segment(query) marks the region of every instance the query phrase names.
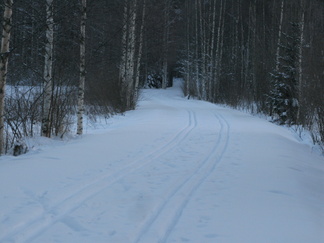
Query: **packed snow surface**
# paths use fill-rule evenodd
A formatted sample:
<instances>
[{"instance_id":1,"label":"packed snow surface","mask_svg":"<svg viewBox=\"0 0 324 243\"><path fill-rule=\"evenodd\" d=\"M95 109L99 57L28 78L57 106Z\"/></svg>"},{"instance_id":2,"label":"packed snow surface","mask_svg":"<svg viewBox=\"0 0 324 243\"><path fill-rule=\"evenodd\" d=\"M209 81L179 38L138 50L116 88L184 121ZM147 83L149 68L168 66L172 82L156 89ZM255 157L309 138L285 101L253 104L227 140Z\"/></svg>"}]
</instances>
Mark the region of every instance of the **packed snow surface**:
<instances>
[{"instance_id":1,"label":"packed snow surface","mask_svg":"<svg viewBox=\"0 0 324 243\"><path fill-rule=\"evenodd\" d=\"M289 131L256 117L202 101L185 99L182 94L179 80L173 88L165 90L143 90L137 110L110 119L106 128L88 130L84 136L66 141L41 140L42 146L36 147L28 154L17 157L5 156L0 158L0 242L65 243L143 243L174 242L213 243L324 243L324 158L312 152L309 146L303 144Z\"/></svg>"}]
</instances>

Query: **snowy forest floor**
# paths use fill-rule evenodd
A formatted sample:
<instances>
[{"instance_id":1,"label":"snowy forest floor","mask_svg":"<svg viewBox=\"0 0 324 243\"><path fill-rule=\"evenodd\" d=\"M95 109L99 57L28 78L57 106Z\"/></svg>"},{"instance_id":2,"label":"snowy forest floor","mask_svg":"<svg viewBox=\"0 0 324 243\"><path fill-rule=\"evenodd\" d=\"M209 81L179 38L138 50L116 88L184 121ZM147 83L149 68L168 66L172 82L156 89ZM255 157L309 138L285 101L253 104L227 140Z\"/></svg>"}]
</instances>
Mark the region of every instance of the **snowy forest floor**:
<instances>
[{"instance_id":1,"label":"snowy forest floor","mask_svg":"<svg viewBox=\"0 0 324 243\"><path fill-rule=\"evenodd\" d=\"M186 99L182 95L180 83L176 82L174 87L166 90L144 90L137 109L111 119L107 128L88 130L86 135L66 141L47 141L47 145L39 146L27 154L18 157L4 156L0 158L0 242L25 242L102 243L106 242L123 243L189 242L198 243L254 243L272 242L281 243L324 243L324 157L312 152L310 147L302 143L288 130L256 117L206 102Z\"/></svg>"}]
</instances>

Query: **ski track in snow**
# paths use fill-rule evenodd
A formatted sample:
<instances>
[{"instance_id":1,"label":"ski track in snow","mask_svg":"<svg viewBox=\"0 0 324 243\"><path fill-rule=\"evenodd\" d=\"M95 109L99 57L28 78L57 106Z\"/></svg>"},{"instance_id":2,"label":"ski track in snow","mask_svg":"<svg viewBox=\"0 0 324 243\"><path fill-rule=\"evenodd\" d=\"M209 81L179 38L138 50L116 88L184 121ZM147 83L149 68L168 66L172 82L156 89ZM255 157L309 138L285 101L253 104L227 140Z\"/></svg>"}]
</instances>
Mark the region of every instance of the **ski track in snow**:
<instances>
[{"instance_id":1,"label":"ski track in snow","mask_svg":"<svg viewBox=\"0 0 324 243\"><path fill-rule=\"evenodd\" d=\"M185 140L190 133L197 125L196 116L194 112L190 110L187 110L188 114L188 124L171 138L168 142L135 161L116 172L112 174L108 173L93 181L89 182L84 186L69 196L58 202L56 204L46 208L44 206L44 210L41 214L35 215L31 215L29 220L22 223L0 238L0 242L17 242L15 243L27 242L36 237L57 222L80 207L82 203L97 194L106 189L117 181L135 171L150 163L165 154L166 154L178 144Z\"/></svg>"},{"instance_id":2,"label":"ski track in snow","mask_svg":"<svg viewBox=\"0 0 324 243\"><path fill-rule=\"evenodd\" d=\"M173 187L171 191L165 196L163 201L157 206L155 210L144 223L135 239L134 243L147 243L152 242L152 238L156 238L154 242L165 243L180 218L182 213L192 196L199 187L217 167L221 160L228 146L230 126L228 122L220 115L214 114L221 126L218 138L210 152L200 163L197 169L195 170L187 177L177 185Z\"/></svg>"},{"instance_id":3,"label":"ski track in snow","mask_svg":"<svg viewBox=\"0 0 324 243\"><path fill-rule=\"evenodd\" d=\"M310 242L322 242L324 185L324 176L323 158L310 153L305 146L300 144L284 129L245 114L205 102L183 99L179 81L176 87L165 90L145 90L138 109L129 113L110 127L108 133L91 135L90 139L80 140L61 149L53 148L23 157L21 161L8 159L1 168L2 188L0 200L5 210L0 212L0 243L59 242L65 243L78 242L87 243L94 242L135 243L202 242L244 243L257 242L301 243ZM54 163L49 159L58 160L59 164ZM25 173L29 176L17 178Z\"/></svg>"}]
</instances>

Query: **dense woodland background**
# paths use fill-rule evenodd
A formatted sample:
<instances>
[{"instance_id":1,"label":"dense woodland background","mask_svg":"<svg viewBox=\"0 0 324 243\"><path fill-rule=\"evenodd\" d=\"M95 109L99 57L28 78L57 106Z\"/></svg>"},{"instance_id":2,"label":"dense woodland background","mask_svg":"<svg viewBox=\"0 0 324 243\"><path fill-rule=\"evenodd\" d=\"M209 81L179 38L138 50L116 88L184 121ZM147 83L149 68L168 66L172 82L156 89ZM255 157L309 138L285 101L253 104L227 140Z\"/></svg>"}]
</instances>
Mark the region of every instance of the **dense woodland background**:
<instances>
[{"instance_id":1,"label":"dense woodland background","mask_svg":"<svg viewBox=\"0 0 324 243\"><path fill-rule=\"evenodd\" d=\"M4 31L10 32L10 51L1 50L1 63L9 60L8 67L4 72L0 87L5 97L4 107L0 108L3 124L1 128L3 153L10 152L17 154L26 150L24 138L39 135L48 136L64 136L76 124L77 114L94 120L98 115L108 117L115 113L136 108L139 87L165 88L171 85L174 77L184 78L184 95L268 115L277 123L310 130L315 143L324 144L324 0L130 0L32 0L4 0L1 4L1 14L12 8L12 22L6 21L6 15L1 16ZM79 103L83 98L82 77L85 77L84 103ZM81 45L85 43L85 56L82 55ZM44 120L48 130L44 133Z\"/></svg>"}]
</instances>

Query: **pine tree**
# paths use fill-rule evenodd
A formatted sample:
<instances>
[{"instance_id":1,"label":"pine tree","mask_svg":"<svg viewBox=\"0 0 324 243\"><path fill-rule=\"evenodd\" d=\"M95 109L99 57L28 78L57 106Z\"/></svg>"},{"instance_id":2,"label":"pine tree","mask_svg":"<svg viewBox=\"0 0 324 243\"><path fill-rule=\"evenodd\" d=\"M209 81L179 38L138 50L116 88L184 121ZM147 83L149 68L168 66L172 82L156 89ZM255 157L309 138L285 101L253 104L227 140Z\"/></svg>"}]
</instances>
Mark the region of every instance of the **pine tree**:
<instances>
[{"instance_id":1,"label":"pine tree","mask_svg":"<svg viewBox=\"0 0 324 243\"><path fill-rule=\"evenodd\" d=\"M300 37L300 29L299 24L291 23L291 34L283 34L284 40L279 47L281 51L282 55L278 58L278 62L276 65L276 69L271 73L272 81L272 89L268 98L268 104L270 107L272 115L276 117L275 121L281 124L286 124L291 125L296 124L297 120L297 116L299 104L298 99L298 89L299 85L298 68Z\"/></svg>"}]
</instances>

